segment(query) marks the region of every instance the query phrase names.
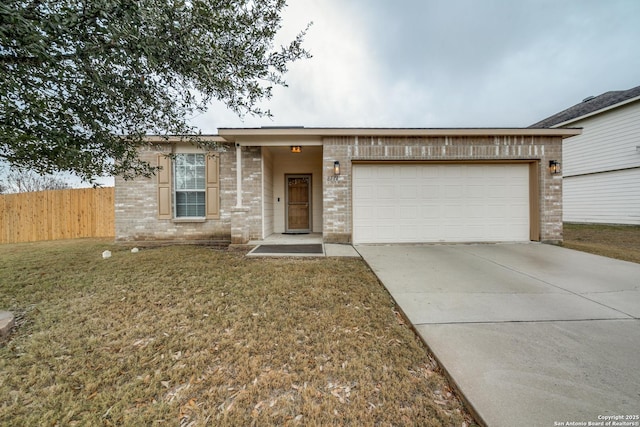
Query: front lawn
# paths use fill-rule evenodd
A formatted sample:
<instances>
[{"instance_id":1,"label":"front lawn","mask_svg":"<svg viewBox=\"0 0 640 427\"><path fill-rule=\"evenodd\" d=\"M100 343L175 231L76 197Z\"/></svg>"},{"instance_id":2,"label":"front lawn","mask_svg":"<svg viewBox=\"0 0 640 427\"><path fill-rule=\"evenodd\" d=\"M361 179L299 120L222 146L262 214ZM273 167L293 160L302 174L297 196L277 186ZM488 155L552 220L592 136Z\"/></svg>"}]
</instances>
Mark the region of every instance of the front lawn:
<instances>
[{"instance_id":1,"label":"front lawn","mask_svg":"<svg viewBox=\"0 0 640 427\"><path fill-rule=\"evenodd\" d=\"M302 425L466 425L472 421L432 358L396 311L390 296L360 259L248 259L242 254L192 246L175 246L141 250L138 254L104 240L78 240L0 246L0 309L14 311L19 326L0 349L0 425L133 425L199 426ZM114 255L102 260L101 252L108 248Z\"/></svg>"},{"instance_id":2,"label":"front lawn","mask_svg":"<svg viewBox=\"0 0 640 427\"><path fill-rule=\"evenodd\" d=\"M570 248L605 256L633 262L640 263L640 226L620 225L584 224L580 224L564 223L564 239L563 246Z\"/></svg>"}]
</instances>

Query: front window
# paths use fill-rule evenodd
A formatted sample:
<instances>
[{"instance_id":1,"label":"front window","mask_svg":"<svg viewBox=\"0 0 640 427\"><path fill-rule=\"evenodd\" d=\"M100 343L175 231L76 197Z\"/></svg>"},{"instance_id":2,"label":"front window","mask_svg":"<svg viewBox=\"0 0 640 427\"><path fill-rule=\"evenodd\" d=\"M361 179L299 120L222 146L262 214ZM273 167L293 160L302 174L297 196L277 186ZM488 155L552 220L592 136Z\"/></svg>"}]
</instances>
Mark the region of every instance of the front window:
<instances>
[{"instance_id":1,"label":"front window","mask_svg":"<svg viewBox=\"0 0 640 427\"><path fill-rule=\"evenodd\" d=\"M174 161L175 193L175 217L204 217L206 208L205 194L206 182L206 173L205 154L177 154Z\"/></svg>"}]
</instances>

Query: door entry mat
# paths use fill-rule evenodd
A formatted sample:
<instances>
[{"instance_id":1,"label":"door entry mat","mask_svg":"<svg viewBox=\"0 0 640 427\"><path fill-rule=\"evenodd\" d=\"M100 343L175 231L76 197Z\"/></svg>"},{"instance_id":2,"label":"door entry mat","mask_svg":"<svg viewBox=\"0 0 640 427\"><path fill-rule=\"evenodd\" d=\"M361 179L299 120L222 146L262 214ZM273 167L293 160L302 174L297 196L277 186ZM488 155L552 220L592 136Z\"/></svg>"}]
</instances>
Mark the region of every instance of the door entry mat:
<instances>
[{"instance_id":1,"label":"door entry mat","mask_svg":"<svg viewBox=\"0 0 640 427\"><path fill-rule=\"evenodd\" d=\"M297 244L275 245L271 245L260 245L251 252L253 254L317 254L323 254L323 249L322 244Z\"/></svg>"}]
</instances>

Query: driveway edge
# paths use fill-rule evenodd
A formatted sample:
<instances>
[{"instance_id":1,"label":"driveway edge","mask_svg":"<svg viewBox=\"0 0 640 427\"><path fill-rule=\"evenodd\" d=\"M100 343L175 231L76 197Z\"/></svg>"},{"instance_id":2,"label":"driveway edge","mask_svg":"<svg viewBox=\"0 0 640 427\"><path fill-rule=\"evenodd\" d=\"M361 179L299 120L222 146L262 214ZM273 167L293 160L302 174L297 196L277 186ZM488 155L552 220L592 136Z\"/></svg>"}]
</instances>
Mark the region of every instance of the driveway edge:
<instances>
[{"instance_id":1,"label":"driveway edge","mask_svg":"<svg viewBox=\"0 0 640 427\"><path fill-rule=\"evenodd\" d=\"M363 261L374 275L379 283L385 290L395 305L395 310L402 318L405 324L409 325L414 334L424 345L428 353L435 360L442 372L453 387L455 395L460 399L471 416L472 416L477 425L484 427L488 427L486 423L474 406L464 394L461 390L458 384L453 378L449 372L445 367L439 357L434 353L429 345L418 331L416 327L409 319L404 311L393 296L386 287L382 281L375 272L371 266L354 246L355 250L360 256Z\"/></svg>"}]
</instances>

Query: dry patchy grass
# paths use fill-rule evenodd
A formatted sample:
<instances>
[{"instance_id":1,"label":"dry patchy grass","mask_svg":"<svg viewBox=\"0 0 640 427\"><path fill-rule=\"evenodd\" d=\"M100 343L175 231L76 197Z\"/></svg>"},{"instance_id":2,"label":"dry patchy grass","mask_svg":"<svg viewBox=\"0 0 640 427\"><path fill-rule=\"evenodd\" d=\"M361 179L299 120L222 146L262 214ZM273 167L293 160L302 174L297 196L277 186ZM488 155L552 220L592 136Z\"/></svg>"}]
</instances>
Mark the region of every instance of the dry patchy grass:
<instances>
[{"instance_id":1,"label":"dry patchy grass","mask_svg":"<svg viewBox=\"0 0 640 427\"><path fill-rule=\"evenodd\" d=\"M578 224L564 223L564 238L563 247L570 248L605 256L633 262L640 263L640 226L616 225L586 224Z\"/></svg>"},{"instance_id":2,"label":"dry patchy grass","mask_svg":"<svg viewBox=\"0 0 640 427\"><path fill-rule=\"evenodd\" d=\"M0 246L0 307L16 312L19 327L0 350L0 425L178 425L183 426L224 425L466 425L471 419L412 330L398 319L392 300L363 262L356 259L247 259L242 254L188 246L146 249L137 254L105 241L83 240ZM100 253L109 248L114 255L103 261Z\"/></svg>"}]
</instances>

